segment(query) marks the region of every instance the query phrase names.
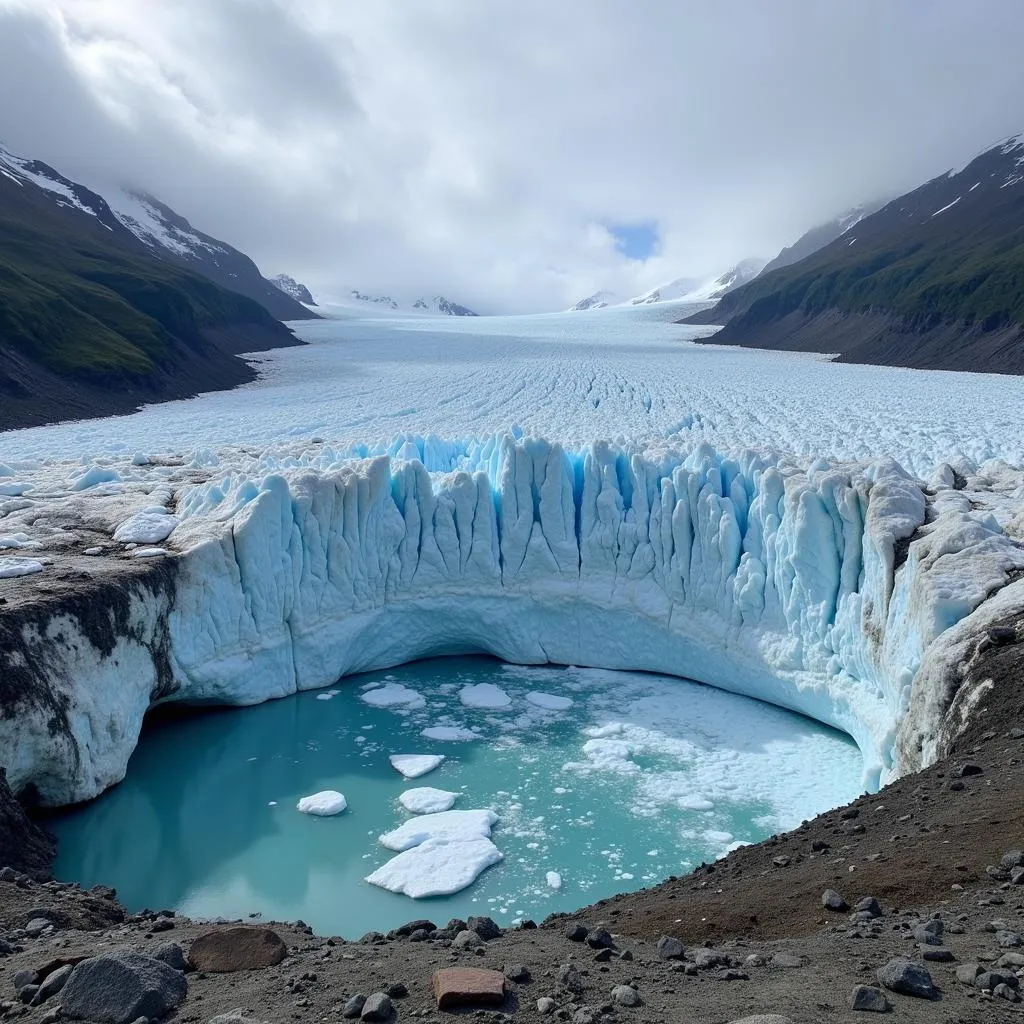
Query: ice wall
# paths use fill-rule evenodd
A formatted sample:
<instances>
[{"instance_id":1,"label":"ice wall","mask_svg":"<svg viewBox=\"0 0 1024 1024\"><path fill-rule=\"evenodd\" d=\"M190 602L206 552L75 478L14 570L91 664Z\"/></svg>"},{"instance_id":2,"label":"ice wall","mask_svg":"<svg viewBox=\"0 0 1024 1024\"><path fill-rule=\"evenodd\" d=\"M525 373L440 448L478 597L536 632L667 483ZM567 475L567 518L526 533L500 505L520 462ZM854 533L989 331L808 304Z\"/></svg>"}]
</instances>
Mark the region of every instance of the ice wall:
<instances>
[{"instance_id":1,"label":"ice wall","mask_svg":"<svg viewBox=\"0 0 1024 1024\"><path fill-rule=\"evenodd\" d=\"M43 715L28 715L20 726L0 720L0 744L22 729L12 783L33 783L52 804L91 797L122 777L145 707L157 699L249 704L333 683L342 675L437 654L482 651L519 663L556 663L654 671L685 676L800 711L852 734L865 756L865 786L873 787L927 757L944 708L914 713L915 739L897 742L897 730L911 703L914 677L930 645L1024 567L1024 551L942 475L928 490L892 462L838 467L752 453L727 458L704 445L688 453L595 444L571 450L544 440L502 437L480 446L402 443L391 456L285 465L261 478L233 471L177 493L173 595L138 608L118 660L93 654L88 639L67 643L74 624L65 624L61 676L48 684L68 705L61 747ZM163 637L161 674L141 669L156 636Z\"/></svg>"}]
</instances>

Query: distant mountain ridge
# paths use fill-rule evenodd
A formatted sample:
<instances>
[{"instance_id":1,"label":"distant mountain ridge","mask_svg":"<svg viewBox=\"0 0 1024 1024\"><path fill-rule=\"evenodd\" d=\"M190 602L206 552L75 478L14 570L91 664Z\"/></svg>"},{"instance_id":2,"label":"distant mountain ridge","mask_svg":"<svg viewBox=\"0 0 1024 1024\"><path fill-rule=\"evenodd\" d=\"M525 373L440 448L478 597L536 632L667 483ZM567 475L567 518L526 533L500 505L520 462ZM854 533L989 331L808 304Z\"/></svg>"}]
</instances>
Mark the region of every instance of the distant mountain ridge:
<instances>
[{"instance_id":1,"label":"distant mountain ridge","mask_svg":"<svg viewBox=\"0 0 1024 1024\"><path fill-rule=\"evenodd\" d=\"M713 343L833 353L842 361L943 369L1024 374L1024 136L1011 136L982 152L961 169L941 174L869 215L821 249L792 264L779 267L726 295L715 307L688 319L688 323L725 324Z\"/></svg>"},{"instance_id":2,"label":"distant mountain ridge","mask_svg":"<svg viewBox=\"0 0 1024 1024\"><path fill-rule=\"evenodd\" d=\"M567 312L574 312L616 306L628 306L649 305L672 301L709 302L718 298L756 276L765 263L761 259L747 259L710 280L690 277L679 277L633 297L623 297L610 290L601 290L577 302Z\"/></svg>"},{"instance_id":3,"label":"distant mountain ridge","mask_svg":"<svg viewBox=\"0 0 1024 1024\"><path fill-rule=\"evenodd\" d=\"M364 292L358 289L351 289L347 296L347 302L400 312L420 312L463 317L477 317L477 313L465 306L451 301L441 295L422 296L409 300L400 300L386 294L377 294Z\"/></svg>"},{"instance_id":4,"label":"distant mountain ridge","mask_svg":"<svg viewBox=\"0 0 1024 1024\"><path fill-rule=\"evenodd\" d=\"M42 163L0 150L0 430L68 419L130 411L144 403L188 396L206 390L230 387L255 378L255 372L237 353L300 344L260 303L156 251L127 226L102 196Z\"/></svg>"}]
</instances>

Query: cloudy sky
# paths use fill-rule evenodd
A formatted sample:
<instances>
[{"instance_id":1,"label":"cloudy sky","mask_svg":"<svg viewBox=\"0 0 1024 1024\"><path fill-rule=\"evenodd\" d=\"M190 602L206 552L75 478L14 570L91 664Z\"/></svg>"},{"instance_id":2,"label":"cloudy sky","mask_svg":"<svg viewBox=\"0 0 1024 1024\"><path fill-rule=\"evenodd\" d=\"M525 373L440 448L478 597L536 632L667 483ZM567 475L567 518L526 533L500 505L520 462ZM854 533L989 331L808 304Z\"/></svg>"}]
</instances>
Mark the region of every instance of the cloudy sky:
<instances>
[{"instance_id":1,"label":"cloudy sky","mask_svg":"<svg viewBox=\"0 0 1024 1024\"><path fill-rule=\"evenodd\" d=\"M94 185L115 179L151 190L203 229L244 249L269 273L288 271L324 296L354 287L398 294L439 292L484 311L558 309L601 287L631 295L676 276L708 276L747 256L769 257L811 225L861 200L902 192L1024 127L1024 5L1018 0L250 0L0 0L0 140L23 155L39 157Z\"/></svg>"}]
</instances>

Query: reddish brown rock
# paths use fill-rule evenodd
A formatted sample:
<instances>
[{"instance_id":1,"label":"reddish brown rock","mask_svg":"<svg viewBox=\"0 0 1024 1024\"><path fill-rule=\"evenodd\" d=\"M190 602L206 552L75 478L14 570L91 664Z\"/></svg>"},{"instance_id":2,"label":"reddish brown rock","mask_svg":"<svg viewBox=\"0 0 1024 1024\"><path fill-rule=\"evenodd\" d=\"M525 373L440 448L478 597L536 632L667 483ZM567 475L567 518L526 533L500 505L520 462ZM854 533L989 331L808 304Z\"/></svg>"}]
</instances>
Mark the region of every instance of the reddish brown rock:
<instances>
[{"instance_id":1,"label":"reddish brown rock","mask_svg":"<svg viewBox=\"0 0 1024 1024\"><path fill-rule=\"evenodd\" d=\"M199 971L226 973L244 970L261 969L279 964L287 954L286 945L276 932L267 928L234 927L207 932L199 936L192 942L188 956L189 962Z\"/></svg>"},{"instance_id":2,"label":"reddish brown rock","mask_svg":"<svg viewBox=\"0 0 1024 1024\"><path fill-rule=\"evenodd\" d=\"M505 997L505 979L503 974L493 970L474 968L453 967L437 970L433 976L433 984L438 1010L446 1010L461 1007L470 1007L502 1004Z\"/></svg>"}]
</instances>

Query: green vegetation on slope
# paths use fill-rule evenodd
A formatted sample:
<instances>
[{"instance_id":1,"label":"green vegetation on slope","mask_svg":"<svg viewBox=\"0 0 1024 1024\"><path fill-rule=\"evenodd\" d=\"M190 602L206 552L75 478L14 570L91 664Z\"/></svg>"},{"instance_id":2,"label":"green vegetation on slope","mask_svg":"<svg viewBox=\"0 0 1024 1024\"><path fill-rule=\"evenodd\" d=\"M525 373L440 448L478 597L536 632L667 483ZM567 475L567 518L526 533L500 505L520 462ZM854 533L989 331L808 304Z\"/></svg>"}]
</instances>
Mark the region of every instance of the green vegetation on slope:
<instances>
[{"instance_id":1,"label":"green vegetation on slope","mask_svg":"<svg viewBox=\"0 0 1024 1024\"><path fill-rule=\"evenodd\" d=\"M254 301L229 291L204 278L149 255L128 232L110 229L93 216L53 202L52 196L0 177L0 343L48 370L77 379L104 384L127 378L144 381L159 372L168 372L208 347L204 330L249 324L280 336L282 345L290 343L291 334Z\"/></svg>"}]
</instances>

